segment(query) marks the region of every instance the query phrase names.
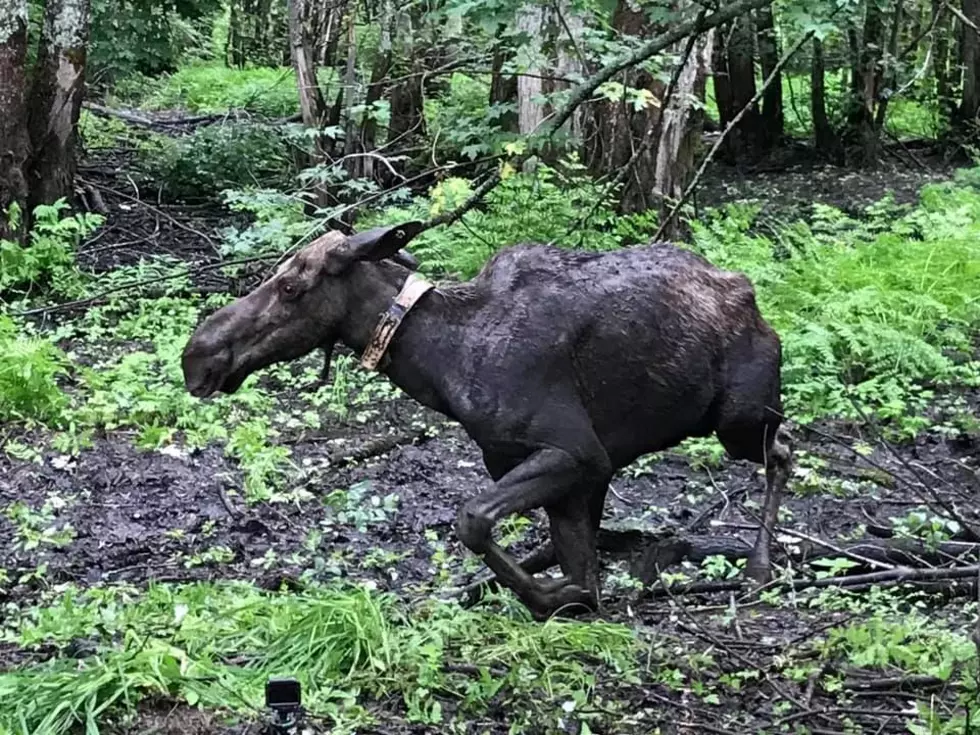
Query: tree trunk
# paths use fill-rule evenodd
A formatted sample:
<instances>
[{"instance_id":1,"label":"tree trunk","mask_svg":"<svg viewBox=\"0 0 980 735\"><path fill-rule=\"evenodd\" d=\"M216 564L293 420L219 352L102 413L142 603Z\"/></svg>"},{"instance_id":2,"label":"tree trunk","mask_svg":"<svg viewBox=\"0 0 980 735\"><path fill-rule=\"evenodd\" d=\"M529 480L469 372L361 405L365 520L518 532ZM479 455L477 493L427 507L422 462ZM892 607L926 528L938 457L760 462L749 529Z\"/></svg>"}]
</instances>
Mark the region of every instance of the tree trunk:
<instances>
[{"instance_id":1,"label":"tree trunk","mask_svg":"<svg viewBox=\"0 0 980 735\"><path fill-rule=\"evenodd\" d=\"M963 68L963 88L961 102L957 116L960 127L972 135L976 134L977 119L980 108L980 37L974 29L962 24L961 55L960 62ZM980 28L980 0L963 0L963 14Z\"/></svg>"},{"instance_id":2,"label":"tree trunk","mask_svg":"<svg viewBox=\"0 0 980 735\"><path fill-rule=\"evenodd\" d=\"M29 152L29 138L26 126L26 108L25 104L28 9L27 0L0 0L0 240L20 240L24 231L23 225L28 192L25 174L25 167ZM12 208L20 211L18 216L13 216Z\"/></svg>"},{"instance_id":3,"label":"tree trunk","mask_svg":"<svg viewBox=\"0 0 980 735\"><path fill-rule=\"evenodd\" d=\"M515 133L518 131L518 121L516 111L509 108L512 105L516 106L516 102L518 90L518 81L516 76L503 74L504 65L511 55L508 45L500 40L500 32L493 50L489 99L490 107L500 106L508 108L496 111L498 123L503 131Z\"/></svg>"},{"instance_id":4,"label":"tree trunk","mask_svg":"<svg viewBox=\"0 0 980 735\"><path fill-rule=\"evenodd\" d=\"M413 130L418 135L424 135L423 98L422 82L424 75L424 59L418 52L418 46L415 42L415 24L411 13L401 13L398 19L398 37L402 42L405 56L409 59L408 75L391 89L390 106L390 120L388 134L388 141L407 135Z\"/></svg>"},{"instance_id":5,"label":"tree trunk","mask_svg":"<svg viewBox=\"0 0 980 735\"><path fill-rule=\"evenodd\" d=\"M895 68L897 63L898 44L905 18L903 10L903 4L900 0L895 7L892 26L888 43L888 54L881 60L880 68L877 72L879 82L876 89L876 95L879 99L874 121L875 131L880 131L884 126L886 118L889 99L886 92L895 88L896 74Z\"/></svg>"},{"instance_id":6,"label":"tree trunk","mask_svg":"<svg viewBox=\"0 0 980 735\"><path fill-rule=\"evenodd\" d=\"M728 85L727 108L723 110L719 107L720 121L723 128L754 98L756 91L754 60L754 31L751 16L744 16L733 22L733 26L727 30L728 40L724 47ZM762 132L761 117L757 103L753 103L726 138L725 147L729 160L734 162L753 155L763 147L764 136Z\"/></svg>"},{"instance_id":7,"label":"tree trunk","mask_svg":"<svg viewBox=\"0 0 980 735\"><path fill-rule=\"evenodd\" d=\"M89 0L48 0L29 105L28 122L33 153L28 178L28 206L30 210L41 204L49 204L63 197L71 199L76 166L75 155L76 130L84 93L84 78L90 7Z\"/></svg>"},{"instance_id":8,"label":"tree trunk","mask_svg":"<svg viewBox=\"0 0 980 735\"><path fill-rule=\"evenodd\" d=\"M703 107L694 100L704 100L706 79L711 67L711 60L714 44L714 28L698 39L678 77L669 105L663 110L655 166L655 194L660 197L659 210L661 221L665 220L670 210L682 197L693 176L696 166L695 156L701 136L703 124ZM683 225L681 218L675 216L663 234L666 240L678 240L683 236L681 229Z\"/></svg>"},{"instance_id":9,"label":"tree trunk","mask_svg":"<svg viewBox=\"0 0 980 735\"><path fill-rule=\"evenodd\" d=\"M838 138L829 120L826 109L825 76L825 68L823 46L822 42L815 38L813 42L813 53L811 67L811 112L814 130L814 141L817 151L831 160L837 160L839 153Z\"/></svg>"},{"instance_id":10,"label":"tree trunk","mask_svg":"<svg viewBox=\"0 0 980 735\"><path fill-rule=\"evenodd\" d=\"M583 14L575 10L569 0L561 0L557 6L559 28L558 34L556 66L557 76L572 79L582 78L586 72L581 54L581 38L585 28L585 20ZM580 140L582 133L583 110L580 106L572 115L566 127L569 136L574 140ZM572 86L572 82L558 82L556 89L566 89Z\"/></svg>"},{"instance_id":11,"label":"tree trunk","mask_svg":"<svg viewBox=\"0 0 980 735\"><path fill-rule=\"evenodd\" d=\"M291 61L296 74L298 94L303 125L318 131L326 120L327 112L326 105L316 77L316 70L306 28L307 9L306 0L289 0L288 15ZM326 158L323 138L317 134L312 141L313 153L309 156L303 153L297 153L297 166L300 170L321 162ZM324 187L316 187L314 201L306 204L307 213L312 214L316 206L322 207L328 205L329 197Z\"/></svg>"},{"instance_id":12,"label":"tree trunk","mask_svg":"<svg viewBox=\"0 0 980 735\"><path fill-rule=\"evenodd\" d=\"M777 72L773 81L765 90L763 94L761 117L761 129L764 148L770 149L778 145L782 140L784 129L784 117L781 73ZM778 40L771 7L765 7L757 12L758 50L763 79L768 79L769 75L777 68L780 56Z\"/></svg>"},{"instance_id":13,"label":"tree trunk","mask_svg":"<svg viewBox=\"0 0 980 735\"><path fill-rule=\"evenodd\" d=\"M870 1L866 8L862 38L853 28L849 33L849 42L854 63L852 67L850 111L848 117L848 138L857 148L857 162L861 165L869 165L877 159L878 149L878 131L875 125L875 111L880 85L880 70L879 63L883 46L883 25L881 12L876 3Z\"/></svg>"},{"instance_id":14,"label":"tree trunk","mask_svg":"<svg viewBox=\"0 0 980 735\"><path fill-rule=\"evenodd\" d=\"M541 6L533 4L526 4L518 11L517 28L528 36L524 46L531 58L531 63L518 78L517 83L518 129L523 136L531 133L544 121L544 106L536 98L540 97L543 91L542 79L540 77L541 70L532 60L537 56L544 25L544 12Z\"/></svg>"},{"instance_id":15,"label":"tree trunk","mask_svg":"<svg viewBox=\"0 0 980 735\"><path fill-rule=\"evenodd\" d=\"M955 108L950 89L948 66L949 60L949 37L951 33L950 14L944 10L943 0L932 0L932 15L941 14L936 23L933 33L933 73L935 80L937 97L941 112L947 119L953 116Z\"/></svg>"},{"instance_id":16,"label":"tree trunk","mask_svg":"<svg viewBox=\"0 0 980 735\"><path fill-rule=\"evenodd\" d=\"M660 109L653 105L637 110L625 100L595 102L590 107L591 114L585 120L585 160L592 174L600 176L615 175L631 160L634 150L639 147L648 133L653 134L660 118ZM655 144L646 148L636 161L620 193L620 209L624 212L644 211L657 203L651 200L655 185ZM634 8L628 0L621 0L613 16L613 28L623 36L641 37L656 30L649 27L645 12ZM662 100L667 85L643 69L634 69L623 73L618 80L630 87L649 90L656 100Z\"/></svg>"},{"instance_id":17,"label":"tree trunk","mask_svg":"<svg viewBox=\"0 0 980 735\"><path fill-rule=\"evenodd\" d=\"M392 39L395 16L393 0L382 0L380 18L380 41L364 103L364 118L361 126L360 151L372 151L375 147L377 127L373 107L382 97L384 84L387 80L392 65ZM358 177L374 178L374 158L362 157L356 160L359 164Z\"/></svg>"},{"instance_id":18,"label":"tree trunk","mask_svg":"<svg viewBox=\"0 0 980 735\"><path fill-rule=\"evenodd\" d=\"M306 0L289 0L289 24L291 59L296 75L302 122L309 127L320 127L326 116L326 106L316 76L316 71L304 21L307 14Z\"/></svg>"}]
</instances>

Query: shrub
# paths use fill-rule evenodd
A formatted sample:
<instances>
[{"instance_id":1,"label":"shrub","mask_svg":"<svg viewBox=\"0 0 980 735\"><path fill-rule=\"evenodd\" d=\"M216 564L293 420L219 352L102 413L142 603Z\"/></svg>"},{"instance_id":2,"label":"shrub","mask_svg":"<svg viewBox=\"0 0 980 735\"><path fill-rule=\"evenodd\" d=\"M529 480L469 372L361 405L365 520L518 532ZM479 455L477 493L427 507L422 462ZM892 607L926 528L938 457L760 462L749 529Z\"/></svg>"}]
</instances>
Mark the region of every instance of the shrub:
<instances>
[{"instance_id":1,"label":"shrub","mask_svg":"<svg viewBox=\"0 0 980 735\"><path fill-rule=\"evenodd\" d=\"M66 357L56 346L46 340L24 336L19 331L10 317L0 313L0 423L19 420L33 420L45 423L58 423L68 400L57 384L57 378L66 372Z\"/></svg>"},{"instance_id":2,"label":"shrub","mask_svg":"<svg viewBox=\"0 0 980 735\"><path fill-rule=\"evenodd\" d=\"M505 180L487 196L484 209L467 214L463 223L426 232L414 241L411 249L421 260L423 270L468 278L476 274L489 257L504 247L517 243L540 242L597 251L608 250L649 239L656 229L655 213L621 216L615 212L615 193L606 191L605 185L595 182L575 160L567 160L558 168L541 165L531 174L505 173ZM368 219L361 227L398 222L415 218L423 219L451 210L466 200L473 193L470 184L462 179L450 177L431 189L428 199L419 199L407 207L392 207Z\"/></svg>"},{"instance_id":3,"label":"shrub","mask_svg":"<svg viewBox=\"0 0 980 735\"><path fill-rule=\"evenodd\" d=\"M235 122L204 127L187 136L177 138L155 135L140 146L142 162L148 176L160 185L165 196L177 199L194 199L217 197L223 189L257 185L262 186L286 186L294 169L284 137L277 128L260 124Z\"/></svg>"},{"instance_id":4,"label":"shrub","mask_svg":"<svg viewBox=\"0 0 980 735\"><path fill-rule=\"evenodd\" d=\"M33 226L26 245L0 239L0 299L13 290L26 291L33 287L50 285L58 294L73 295L80 286L79 275L75 267L75 250L82 239L94 232L103 221L102 216L86 213L82 213L62 218L61 213L69 208L63 198L52 205L41 205L35 209ZM12 218L18 218L19 214L15 208L11 213Z\"/></svg>"}]
</instances>

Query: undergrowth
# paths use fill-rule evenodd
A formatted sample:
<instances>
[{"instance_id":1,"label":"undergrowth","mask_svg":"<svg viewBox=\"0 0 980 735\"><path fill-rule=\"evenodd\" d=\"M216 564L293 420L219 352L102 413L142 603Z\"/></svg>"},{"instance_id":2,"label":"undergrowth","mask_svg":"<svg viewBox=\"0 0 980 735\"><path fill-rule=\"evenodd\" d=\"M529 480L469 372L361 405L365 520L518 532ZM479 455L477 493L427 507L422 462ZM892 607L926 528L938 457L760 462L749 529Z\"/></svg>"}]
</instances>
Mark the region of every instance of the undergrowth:
<instances>
[{"instance_id":1,"label":"undergrowth","mask_svg":"<svg viewBox=\"0 0 980 735\"><path fill-rule=\"evenodd\" d=\"M297 676L304 688L304 706L312 716L328 720L335 732L348 732L373 720L368 703L397 696L409 722L438 724L444 721L443 708L448 702L459 715L480 714L493 700L513 711L514 726L549 723L554 727L572 711L556 705L555 699L568 699L587 710L603 672L612 687L638 683L636 635L625 626L601 623L534 623L527 619L465 611L435 601L411 607L365 588L314 587L304 593L270 594L240 583L178 585L153 585L143 594L127 587L68 589L43 606L6 618L0 638L29 650L42 645L84 651L80 659L59 658L0 674L0 730L37 735L61 735L77 725L96 733L106 710L125 711L152 695L252 717L262 708L265 681L272 676ZM621 705L606 704L610 711L576 716L585 722L614 716Z\"/></svg>"}]
</instances>

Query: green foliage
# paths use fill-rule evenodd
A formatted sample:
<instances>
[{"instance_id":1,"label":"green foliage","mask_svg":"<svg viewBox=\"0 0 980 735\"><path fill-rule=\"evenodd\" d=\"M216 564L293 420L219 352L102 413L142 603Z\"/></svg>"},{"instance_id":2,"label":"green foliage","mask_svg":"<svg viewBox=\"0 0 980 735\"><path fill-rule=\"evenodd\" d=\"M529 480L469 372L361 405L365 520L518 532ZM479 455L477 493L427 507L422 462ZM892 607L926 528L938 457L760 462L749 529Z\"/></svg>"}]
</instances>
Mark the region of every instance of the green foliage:
<instances>
[{"instance_id":1,"label":"green foliage","mask_svg":"<svg viewBox=\"0 0 980 735\"><path fill-rule=\"evenodd\" d=\"M12 319L0 312L0 423L11 421L32 420L44 423L58 424L62 417L62 411L68 400L57 384L57 378L67 372L67 358L57 347L45 339L26 336L18 330Z\"/></svg>"},{"instance_id":2,"label":"green foliage","mask_svg":"<svg viewBox=\"0 0 980 735\"><path fill-rule=\"evenodd\" d=\"M818 208L813 228L800 224L784 229L777 241L749 233L752 211L732 206L695 225L695 248L719 266L744 272L753 280L761 309L782 337L784 348L784 390L788 412L800 421L834 415L861 419L868 412L893 422L895 430L913 435L928 422L919 416L935 386L957 381L972 384L978 380L978 365L971 361L970 333L980 322L980 305L972 294L980 275L980 252L976 238L980 212L980 195L960 186L934 185L925 188L920 206L898 217L888 206L871 208L866 222L860 224L829 208Z\"/></svg>"},{"instance_id":3,"label":"green foliage","mask_svg":"<svg viewBox=\"0 0 980 735\"><path fill-rule=\"evenodd\" d=\"M40 205L34 211L34 223L26 245L0 239L0 300L11 291L30 291L46 285L57 294L72 296L77 294L80 287L80 275L75 268L75 250L80 242L98 228L104 220L101 216L82 212L71 216L61 216L70 206L61 199L51 205Z\"/></svg>"},{"instance_id":4,"label":"green foliage","mask_svg":"<svg viewBox=\"0 0 980 735\"><path fill-rule=\"evenodd\" d=\"M304 216L302 199L271 189L256 189L238 190L230 189L223 192L223 201L233 211L251 214L251 224L245 228L228 227L224 230L221 251L224 256L238 257L265 252L285 252L310 232L312 225Z\"/></svg>"},{"instance_id":5,"label":"green foliage","mask_svg":"<svg viewBox=\"0 0 980 735\"><path fill-rule=\"evenodd\" d=\"M134 74L155 74L175 68L179 61L188 57L188 50L208 49L207 30L211 18L221 5L217 0L167 0L163 3L152 0L102 0L92 4L90 41L87 59L92 72L98 72L97 78L118 78Z\"/></svg>"},{"instance_id":6,"label":"green foliage","mask_svg":"<svg viewBox=\"0 0 980 735\"><path fill-rule=\"evenodd\" d=\"M516 134L504 132L503 125L506 117L516 115L516 105L512 103L498 103L488 106L490 83L488 76L472 76L458 72L451 75L446 94L425 99L424 110L426 124L438 152L443 157L474 159L502 152L503 145L516 139Z\"/></svg>"},{"instance_id":7,"label":"green foliage","mask_svg":"<svg viewBox=\"0 0 980 735\"><path fill-rule=\"evenodd\" d=\"M329 718L340 728L369 723L368 711L354 697L402 697L410 723L441 723L441 701L452 695L465 713L479 712L503 696L515 709L515 723L555 722L554 698L569 699L588 711L600 669L619 681L636 681L635 638L627 627L599 622L538 624L432 602L410 608L362 588L314 587L304 594L269 594L240 583L152 586L144 595L123 586L79 591L70 587L49 605L8 620L0 638L23 646L52 645L60 647L80 639L91 641L95 652L79 660L62 658L0 674L0 729L43 735L61 735L80 725L94 732L107 715L133 710L140 700L159 695L195 706L225 709L250 714L261 706L268 676L298 675L304 688L304 707L313 715ZM447 663L462 661L480 672L475 676L448 672Z\"/></svg>"},{"instance_id":8,"label":"green foliage","mask_svg":"<svg viewBox=\"0 0 980 735\"><path fill-rule=\"evenodd\" d=\"M117 86L115 94L145 109L157 110L183 109L195 113L221 113L231 110L240 110L271 118L288 117L298 112L295 73L289 68L264 68L234 69L219 65L209 64L187 66L170 74L150 79L134 77Z\"/></svg>"},{"instance_id":9,"label":"green foliage","mask_svg":"<svg viewBox=\"0 0 980 735\"><path fill-rule=\"evenodd\" d=\"M571 159L562 163L559 170L540 164L532 174L510 173L499 186L487 196L484 209L467 214L464 222L424 233L413 242L411 249L420 259L424 271L469 278L477 273L489 257L504 247L518 243L542 242L594 251L608 250L650 238L656 229L655 215L651 213L622 216L615 212L615 197L586 174L582 165ZM466 180L448 177L430 191L428 200L418 200L408 208L393 207L370 219L370 224L393 223L412 218L425 219L456 207L472 195L472 188Z\"/></svg>"},{"instance_id":10,"label":"green foliage","mask_svg":"<svg viewBox=\"0 0 980 735\"><path fill-rule=\"evenodd\" d=\"M158 184L165 195L178 199L215 198L225 189L253 186L286 186L294 167L284 138L279 128L251 123L230 122L200 128L190 135L174 138L159 135L151 137L140 145L140 155L146 174Z\"/></svg>"}]
</instances>

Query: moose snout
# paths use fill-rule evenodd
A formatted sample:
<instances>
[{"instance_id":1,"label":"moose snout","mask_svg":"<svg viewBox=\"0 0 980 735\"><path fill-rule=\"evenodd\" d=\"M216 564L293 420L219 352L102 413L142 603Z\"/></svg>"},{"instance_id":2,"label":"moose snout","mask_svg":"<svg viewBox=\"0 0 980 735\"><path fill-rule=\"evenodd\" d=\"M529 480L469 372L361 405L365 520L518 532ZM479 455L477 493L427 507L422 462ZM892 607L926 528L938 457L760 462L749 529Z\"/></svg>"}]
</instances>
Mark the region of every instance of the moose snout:
<instances>
[{"instance_id":1,"label":"moose snout","mask_svg":"<svg viewBox=\"0 0 980 735\"><path fill-rule=\"evenodd\" d=\"M186 389L192 395L199 398L207 397L220 390L225 379L231 371L233 360L232 352L227 346L208 344L192 337L185 349L182 358L182 367Z\"/></svg>"}]
</instances>

